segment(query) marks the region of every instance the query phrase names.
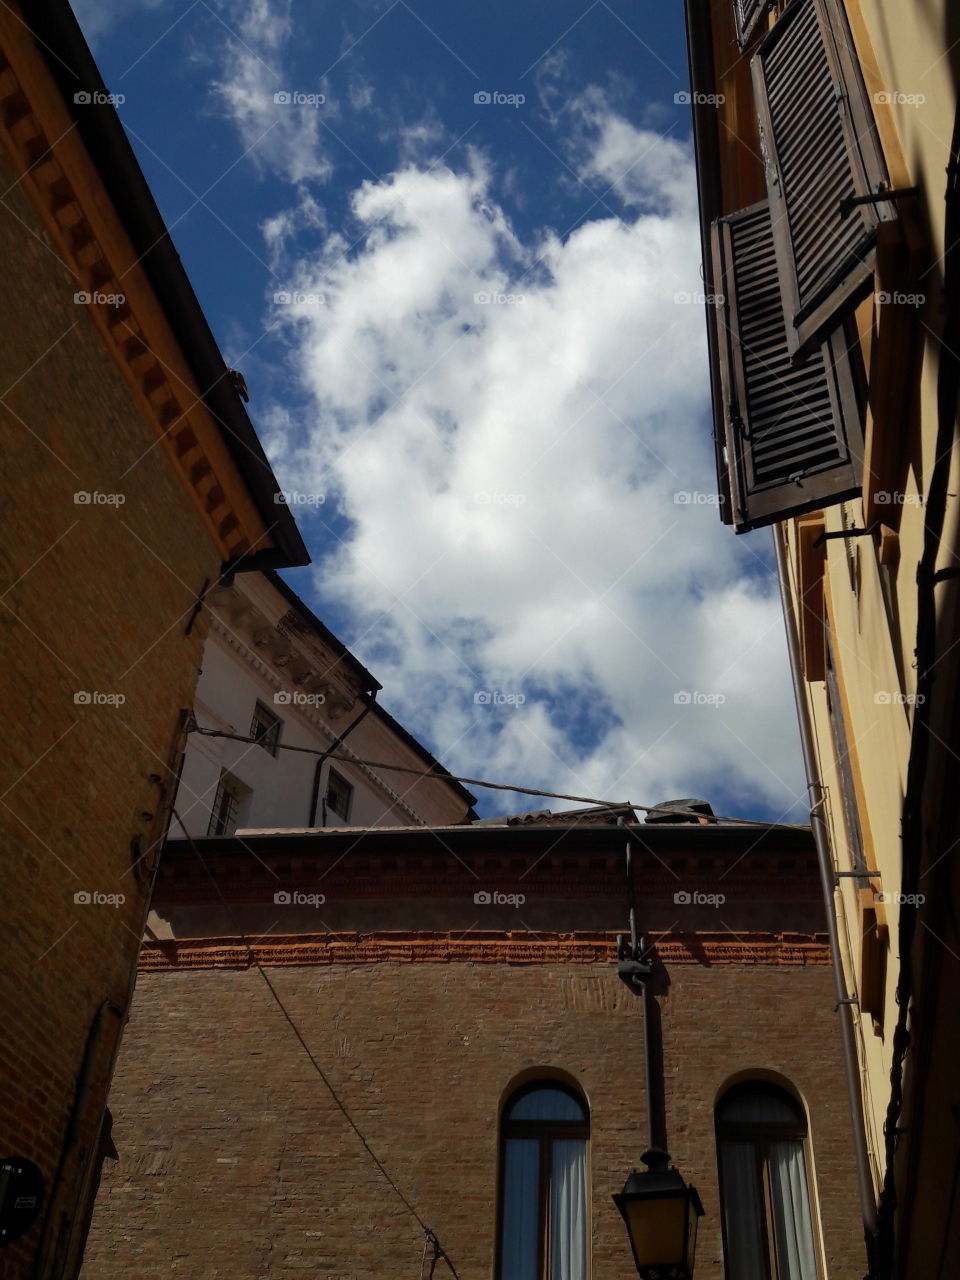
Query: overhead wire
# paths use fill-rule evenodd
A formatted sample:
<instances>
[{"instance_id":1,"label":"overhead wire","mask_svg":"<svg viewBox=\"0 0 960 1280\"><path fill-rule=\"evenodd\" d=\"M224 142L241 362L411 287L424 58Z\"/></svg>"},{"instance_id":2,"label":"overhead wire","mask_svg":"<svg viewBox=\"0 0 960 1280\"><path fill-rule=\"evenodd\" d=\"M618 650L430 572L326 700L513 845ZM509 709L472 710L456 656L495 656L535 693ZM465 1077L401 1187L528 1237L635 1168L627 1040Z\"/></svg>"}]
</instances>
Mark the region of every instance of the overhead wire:
<instances>
[{"instance_id":1,"label":"overhead wire","mask_svg":"<svg viewBox=\"0 0 960 1280\"><path fill-rule=\"evenodd\" d=\"M334 1102L381 1174L424 1233L424 1258L428 1244L433 1244L434 1256L430 1272L432 1277L437 1260L443 1258L455 1280L461 1280L453 1263L442 1247L434 1231L427 1225L393 1178L387 1168L372 1149L317 1060L279 994L260 963L244 930L240 927L238 934L252 966L257 970L308 1059L325 1086ZM187 843L203 868L223 906L229 911L230 906L219 884L192 838L186 834ZM171 806L173 815L185 833L186 828L176 809Z\"/></svg>"},{"instance_id":2,"label":"overhead wire","mask_svg":"<svg viewBox=\"0 0 960 1280\"><path fill-rule=\"evenodd\" d=\"M552 799L566 800L608 809L631 809L643 812L654 812L691 819L690 809L672 808L665 804L646 805L629 801L614 802L597 798L502 783L434 770L424 770L395 763L362 759L353 753L337 753L315 748L276 743L276 749L334 759L363 766L372 769L417 775L421 778L445 782L456 782L488 789ZM809 830L808 825L801 823L785 823L718 815L704 816L710 825L725 823L758 827L768 830ZM190 731L207 736L254 744L260 741L257 737L208 728L197 725Z\"/></svg>"}]
</instances>

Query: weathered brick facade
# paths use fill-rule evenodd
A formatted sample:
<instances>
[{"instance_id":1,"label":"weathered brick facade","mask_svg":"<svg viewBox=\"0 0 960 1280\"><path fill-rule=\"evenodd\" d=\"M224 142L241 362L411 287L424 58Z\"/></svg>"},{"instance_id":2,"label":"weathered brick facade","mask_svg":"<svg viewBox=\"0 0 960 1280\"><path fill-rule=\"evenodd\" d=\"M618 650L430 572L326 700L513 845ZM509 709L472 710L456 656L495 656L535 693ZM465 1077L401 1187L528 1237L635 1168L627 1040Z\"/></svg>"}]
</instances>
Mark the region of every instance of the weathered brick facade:
<instances>
[{"instance_id":1,"label":"weathered brick facade","mask_svg":"<svg viewBox=\"0 0 960 1280\"><path fill-rule=\"evenodd\" d=\"M199 842L200 859L179 841L165 860L152 925L160 941L146 945L134 1009L111 1097L119 1162L106 1165L82 1273L87 1280L294 1276L357 1280L419 1274L424 1233L365 1149L344 1110L453 1262L460 1280L490 1280L495 1266L499 1111L512 1087L527 1076L556 1074L578 1084L590 1106L592 1280L633 1274L626 1232L611 1200L646 1147L641 1000L616 977L614 932L625 920L622 830L528 829L425 833L342 833ZM704 1198L697 1280L723 1277L713 1111L719 1092L741 1075L788 1080L807 1106L828 1277L859 1280L863 1253L827 951L819 934L816 878L809 838L796 832L780 846L751 832L699 827L640 834L651 847L636 867L641 921L659 941L656 989L662 1017L667 1134L673 1160ZM274 905L278 885L326 894L320 908ZM674 904L678 884L728 897L721 909ZM475 905L473 894L479 886L526 894L522 907ZM320 1069L316 1070L264 979L266 974ZM248 943L264 970L250 968Z\"/></svg>"},{"instance_id":2,"label":"weathered brick facade","mask_svg":"<svg viewBox=\"0 0 960 1280\"><path fill-rule=\"evenodd\" d=\"M0 1052L1 1154L34 1161L46 1182L45 1210L26 1234L3 1250L4 1277L68 1274L82 1230L83 1202L112 1068L128 1006L157 842L162 837L182 709L191 708L206 624L202 615L186 635L196 597L226 559L266 534L196 385L171 369L170 334L128 240L27 27L8 6L0 17L0 256L4 273L4 305L0 312L0 454L3 458L3 538L0 547L0 647L4 677L4 762L0 827L4 864L2 920L5 948L0 994L6 1032ZM209 492L223 505L207 502L171 462L172 444L160 428L163 385L153 366L178 376L183 420L204 421ZM126 303L109 311L115 334L108 339L104 308L75 301L78 291L108 287L106 271L125 266ZM229 525L231 504L241 515Z\"/></svg>"}]
</instances>

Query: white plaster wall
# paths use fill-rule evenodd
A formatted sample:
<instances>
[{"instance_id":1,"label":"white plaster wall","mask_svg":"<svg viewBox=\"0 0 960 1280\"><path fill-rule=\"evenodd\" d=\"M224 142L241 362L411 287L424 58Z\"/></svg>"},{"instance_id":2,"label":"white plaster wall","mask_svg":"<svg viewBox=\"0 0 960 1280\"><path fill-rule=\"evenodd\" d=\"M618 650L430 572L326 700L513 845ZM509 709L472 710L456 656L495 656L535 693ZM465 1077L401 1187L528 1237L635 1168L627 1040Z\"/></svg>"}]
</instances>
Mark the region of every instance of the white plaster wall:
<instances>
[{"instance_id":1,"label":"white plaster wall","mask_svg":"<svg viewBox=\"0 0 960 1280\"><path fill-rule=\"evenodd\" d=\"M206 837L221 771L227 770L252 791L239 816L239 828L301 828L309 826L316 756L281 750L276 757L257 745L190 734L170 837ZM238 627L228 626L224 637L214 625L206 643L194 711L199 725L248 736L258 699L282 719L281 744L326 751L363 709L363 701L333 718L324 706L301 708L291 703L276 703L275 694L292 689L284 670L267 664L264 652L247 643ZM462 820L466 807L447 784L417 779L413 774L369 771L346 759L323 763L316 826L443 825ZM348 751L360 759L397 763L423 771L428 765L373 711L352 730L338 753ZM251 575L242 590L274 623L289 609L288 603L261 575ZM331 766L354 787L348 822L322 806Z\"/></svg>"}]
</instances>

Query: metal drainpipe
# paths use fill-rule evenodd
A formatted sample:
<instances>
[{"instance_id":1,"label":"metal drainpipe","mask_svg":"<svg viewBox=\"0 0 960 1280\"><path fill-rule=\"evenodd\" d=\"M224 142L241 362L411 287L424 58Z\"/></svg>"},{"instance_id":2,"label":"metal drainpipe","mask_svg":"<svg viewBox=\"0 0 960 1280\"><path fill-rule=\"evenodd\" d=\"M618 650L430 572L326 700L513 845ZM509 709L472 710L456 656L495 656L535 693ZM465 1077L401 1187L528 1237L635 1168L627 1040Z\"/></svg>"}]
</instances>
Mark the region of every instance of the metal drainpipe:
<instances>
[{"instance_id":1,"label":"metal drainpipe","mask_svg":"<svg viewBox=\"0 0 960 1280\"><path fill-rule=\"evenodd\" d=\"M353 730L365 717L373 707L376 694L369 694L370 700L364 706L360 713L316 760L312 789L309 827L313 829L316 825L317 810L319 806L321 773L324 762L344 741Z\"/></svg>"},{"instance_id":2,"label":"metal drainpipe","mask_svg":"<svg viewBox=\"0 0 960 1280\"><path fill-rule=\"evenodd\" d=\"M846 1082L853 1127L859 1192L864 1226L870 1276L874 1274L874 1259L877 1236L877 1203L869 1162L858 1061L856 1052L852 1007L843 970L836 913L834 871L826 826L822 811L824 793L814 748L811 722L798 655L798 637L795 613L787 587L787 563L784 529L774 525L773 535L793 688L798 717L804 766L810 803L810 821L817 851L840 1024Z\"/></svg>"}]
</instances>

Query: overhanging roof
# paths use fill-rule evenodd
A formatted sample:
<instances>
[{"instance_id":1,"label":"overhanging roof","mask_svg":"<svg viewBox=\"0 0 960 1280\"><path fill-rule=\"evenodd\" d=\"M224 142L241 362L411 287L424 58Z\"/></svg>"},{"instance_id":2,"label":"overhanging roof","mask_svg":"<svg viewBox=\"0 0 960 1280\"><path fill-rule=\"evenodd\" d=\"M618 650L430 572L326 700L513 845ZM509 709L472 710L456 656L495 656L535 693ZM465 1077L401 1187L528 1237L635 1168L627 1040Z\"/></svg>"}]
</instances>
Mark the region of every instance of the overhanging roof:
<instances>
[{"instance_id":1,"label":"overhanging roof","mask_svg":"<svg viewBox=\"0 0 960 1280\"><path fill-rule=\"evenodd\" d=\"M129 141L78 22L66 0L21 0L21 10L87 151L138 255L139 261L175 333L198 386L275 545L250 558L257 568L304 566L311 559L290 511L274 500L280 486L242 402L229 377L227 367ZM84 91L90 100L79 109L73 96Z\"/></svg>"},{"instance_id":2,"label":"overhanging roof","mask_svg":"<svg viewBox=\"0 0 960 1280\"><path fill-rule=\"evenodd\" d=\"M268 571L265 576L284 598L303 618L318 636L351 671L357 678L373 714L426 765L429 771L447 784L469 807L468 821L472 814L477 798L461 784L450 776L447 769L407 730L380 704L374 701L376 694L383 687L347 647L317 616L276 572Z\"/></svg>"}]
</instances>

